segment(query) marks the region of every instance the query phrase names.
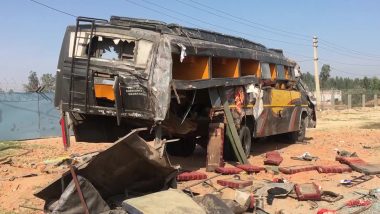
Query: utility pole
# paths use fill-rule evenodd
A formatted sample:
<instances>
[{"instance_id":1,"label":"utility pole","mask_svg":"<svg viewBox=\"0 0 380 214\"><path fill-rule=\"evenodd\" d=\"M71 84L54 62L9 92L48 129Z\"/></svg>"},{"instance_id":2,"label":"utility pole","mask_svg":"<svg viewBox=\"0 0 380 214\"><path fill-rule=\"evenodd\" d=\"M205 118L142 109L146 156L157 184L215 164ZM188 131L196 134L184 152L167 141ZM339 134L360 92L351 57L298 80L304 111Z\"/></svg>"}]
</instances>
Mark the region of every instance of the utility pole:
<instances>
[{"instance_id":1,"label":"utility pole","mask_svg":"<svg viewBox=\"0 0 380 214\"><path fill-rule=\"evenodd\" d=\"M316 95L317 105L317 109L318 111L321 107L321 100L320 87L319 80L318 63L318 54L317 50L318 44L318 39L315 35L313 38L313 42L314 58L314 73L315 79Z\"/></svg>"}]
</instances>

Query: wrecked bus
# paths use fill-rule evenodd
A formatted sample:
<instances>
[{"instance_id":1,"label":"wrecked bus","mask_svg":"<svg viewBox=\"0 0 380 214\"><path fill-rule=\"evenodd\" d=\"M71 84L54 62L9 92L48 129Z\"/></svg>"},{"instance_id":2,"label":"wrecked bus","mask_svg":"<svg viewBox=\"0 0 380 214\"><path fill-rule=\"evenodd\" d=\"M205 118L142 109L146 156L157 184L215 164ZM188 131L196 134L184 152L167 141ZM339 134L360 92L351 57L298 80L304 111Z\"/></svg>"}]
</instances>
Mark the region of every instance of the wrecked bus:
<instances>
[{"instance_id":1,"label":"wrecked bus","mask_svg":"<svg viewBox=\"0 0 380 214\"><path fill-rule=\"evenodd\" d=\"M207 146L209 123L221 122L230 126L238 137L229 135L226 139L238 141L245 154L249 155L252 140L268 136L282 134L294 141L302 141L305 136L306 127L316 127L315 103L312 96L296 75L296 62L286 58L281 50L269 49L262 45L245 39L204 30L185 27L156 21L112 16L109 21L82 17L77 18L76 26L68 26L63 41L58 64L55 103L60 110L65 120L65 127L72 127L77 141L96 142L112 142L136 128L148 127L148 130L141 134L144 138L159 139L177 138L181 140L167 144L168 153L187 156L192 153L196 144Z\"/></svg>"}]
</instances>

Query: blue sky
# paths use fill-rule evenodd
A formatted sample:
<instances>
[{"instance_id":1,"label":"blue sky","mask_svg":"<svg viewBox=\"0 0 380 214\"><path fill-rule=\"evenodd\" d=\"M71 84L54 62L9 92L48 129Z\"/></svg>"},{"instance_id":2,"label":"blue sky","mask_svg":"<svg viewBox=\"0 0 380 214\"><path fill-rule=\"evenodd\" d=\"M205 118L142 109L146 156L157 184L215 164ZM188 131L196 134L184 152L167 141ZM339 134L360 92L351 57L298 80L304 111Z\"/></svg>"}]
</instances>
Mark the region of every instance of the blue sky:
<instances>
[{"instance_id":1,"label":"blue sky","mask_svg":"<svg viewBox=\"0 0 380 214\"><path fill-rule=\"evenodd\" d=\"M380 1L360 0L311 0L307 1L297 0L280 1L272 0L234 0L194 0L190 1L182 0L110 0L106 1L74 0L37 0L40 2L75 15L104 18L108 19L112 15L146 18L161 20L170 23L177 23L192 27L200 27L224 33L243 37L262 44L268 47L283 49L287 56L298 61L303 71L313 71L313 62L312 35L320 37L319 56L320 60L319 69L324 62L333 66L332 75L358 77L365 75L372 76L380 76ZM30 70L36 71L40 74L45 73L55 73L61 43L66 26L75 24L75 18L53 11L27 0L4 1L0 9L0 51L0 88L15 88L24 83ZM210 7L201 6L197 2Z\"/></svg>"}]
</instances>

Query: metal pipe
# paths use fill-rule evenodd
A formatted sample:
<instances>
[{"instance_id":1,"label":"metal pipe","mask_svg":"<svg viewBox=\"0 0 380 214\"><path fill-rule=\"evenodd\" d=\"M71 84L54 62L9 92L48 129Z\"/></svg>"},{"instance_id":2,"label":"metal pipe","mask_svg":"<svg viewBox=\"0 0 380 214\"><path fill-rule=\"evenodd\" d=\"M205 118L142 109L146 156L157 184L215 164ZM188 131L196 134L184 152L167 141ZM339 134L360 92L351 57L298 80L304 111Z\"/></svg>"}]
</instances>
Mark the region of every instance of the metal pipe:
<instances>
[{"instance_id":1,"label":"metal pipe","mask_svg":"<svg viewBox=\"0 0 380 214\"><path fill-rule=\"evenodd\" d=\"M72 177L79 197L85 214L90 214L85 199L81 190L79 182L77 176L75 172L74 166L70 163L69 162L69 166Z\"/></svg>"}]
</instances>

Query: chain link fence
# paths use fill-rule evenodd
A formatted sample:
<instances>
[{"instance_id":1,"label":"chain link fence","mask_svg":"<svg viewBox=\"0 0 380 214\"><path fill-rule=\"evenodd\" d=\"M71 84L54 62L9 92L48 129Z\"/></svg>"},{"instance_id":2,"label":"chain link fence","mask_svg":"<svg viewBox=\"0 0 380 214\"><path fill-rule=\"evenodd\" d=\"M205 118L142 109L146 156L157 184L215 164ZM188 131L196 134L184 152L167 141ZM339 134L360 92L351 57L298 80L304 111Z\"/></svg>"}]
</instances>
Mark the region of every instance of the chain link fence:
<instances>
[{"instance_id":1,"label":"chain link fence","mask_svg":"<svg viewBox=\"0 0 380 214\"><path fill-rule=\"evenodd\" d=\"M58 110L55 108L53 103L54 97L54 93L46 93L42 94L34 93L10 93L0 92L0 141L9 140L20 140L31 139L55 136L60 136L61 130L60 132L59 120L60 118Z\"/></svg>"}]
</instances>

